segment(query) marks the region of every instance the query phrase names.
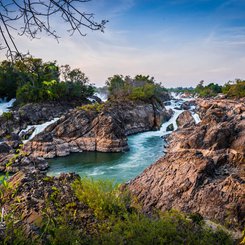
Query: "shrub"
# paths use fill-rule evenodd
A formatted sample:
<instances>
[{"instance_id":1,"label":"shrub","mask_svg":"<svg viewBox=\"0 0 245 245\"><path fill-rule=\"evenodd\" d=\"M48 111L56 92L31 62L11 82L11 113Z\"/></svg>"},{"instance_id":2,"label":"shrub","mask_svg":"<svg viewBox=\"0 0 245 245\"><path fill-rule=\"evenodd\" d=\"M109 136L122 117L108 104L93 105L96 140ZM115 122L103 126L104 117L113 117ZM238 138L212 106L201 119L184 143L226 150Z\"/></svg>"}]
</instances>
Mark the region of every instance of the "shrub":
<instances>
[{"instance_id":1,"label":"shrub","mask_svg":"<svg viewBox=\"0 0 245 245\"><path fill-rule=\"evenodd\" d=\"M11 120L13 117L13 113L11 112L3 112L2 117L6 120Z\"/></svg>"},{"instance_id":2,"label":"shrub","mask_svg":"<svg viewBox=\"0 0 245 245\"><path fill-rule=\"evenodd\" d=\"M235 97L240 98L245 97L245 80L241 80L239 79L234 82L230 82L226 83L222 89L222 91L225 95L226 93L228 97Z\"/></svg>"},{"instance_id":3,"label":"shrub","mask_svg":"<svg viewBox=\"0 0 245 245\"><path fill-rule=\"evenodd\" d=\"M58 201L62 198L57 188L52 187L52 193L49 193L44 201L46 207L42 209L42 216L40 216L35 224L37 230L33 236L25 237L25 229L21 220L21 215L14 217L13 213L9 213L5 219L7 226L4 239L0 240L0 244L120 244L191 244L196 245L203 244L233 244L231 237L221 230L214 231L204 226L202 222L194 222L183 214L177 211L161 212L153 212L147 215L143 213L140 205L130 193L112 181L86 179L76 180L72 185L75 195L74 202L68 203L64 206L60 205ZM53 184L51 179L49 184ZM83 220L82 227L80 221ZM53 200L49 200L51 196ZM86 217L90 217L88 221Z\"/></svg>"},{"instance_id":4,"label":"shrub","mask_svg":"<svg viewBox=\"0 0 245 245\"><path fill-rule=\"evenodd\" d=\"M87 111L92 111L101 112L103 110L104 106L105 105L97 102L93 104L82 105L84 106L78 107L78 109L83 110L89 112Z\"/></svg>"}]
</instances>

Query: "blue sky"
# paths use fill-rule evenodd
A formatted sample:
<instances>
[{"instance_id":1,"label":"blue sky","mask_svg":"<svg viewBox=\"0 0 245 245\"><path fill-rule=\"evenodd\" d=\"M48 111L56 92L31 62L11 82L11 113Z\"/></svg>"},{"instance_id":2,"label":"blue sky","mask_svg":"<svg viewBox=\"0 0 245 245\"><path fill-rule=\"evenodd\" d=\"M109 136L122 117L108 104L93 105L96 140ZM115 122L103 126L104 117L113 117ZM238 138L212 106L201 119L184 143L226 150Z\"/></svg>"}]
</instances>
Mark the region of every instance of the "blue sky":
<instances>
[{"instance_id":1,"label":"blue sky","mask_svg":"<svg viewBox=\"0 0 245 245\"><path fill-rule=\"evenodd\" d=\"M115 74L131 75L142 74L148 74L155 77L156 81L161 81L166 87L183 86L191 86L196 84L201 80L221 83L238 78L245 78L245 0L163 0L94 0L81 6L81 8L95 13L95 18L109 20L104 33L87 31L87 37L76 35L70 37L65 31L65 26L56 19L54 24L62 38L59 44L50 37L43 36L41 40L35 40L31 41L26 38L17 37L16 41L22 51L28 50L35 56L41 57L45 60L57 60L59 64L70 64L74 67L80 67L90 79L90 81L98 85L103 85L107 78Z\"/></svg>"}]
</instances>

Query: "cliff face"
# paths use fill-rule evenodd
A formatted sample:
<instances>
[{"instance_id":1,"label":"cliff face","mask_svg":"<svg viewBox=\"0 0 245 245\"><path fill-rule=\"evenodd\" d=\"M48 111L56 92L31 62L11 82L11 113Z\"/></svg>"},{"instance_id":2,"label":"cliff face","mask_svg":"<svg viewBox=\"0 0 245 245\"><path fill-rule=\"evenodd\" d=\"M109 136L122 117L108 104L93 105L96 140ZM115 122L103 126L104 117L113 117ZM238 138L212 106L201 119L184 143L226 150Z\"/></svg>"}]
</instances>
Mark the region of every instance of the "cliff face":
<instances>
[{"instance_id":1,"label":"cliff face","mask_svg":"<svg viewBox=\"0 0 245 245\"><path fill-rule=\"evenodd\" d=\"M156 102L149 103L124 101L125 102L108 102L100 112L93 110L87 111L76 109L68 113L55 123L50 126L43 132L38 135L32 140L25 145L24 150L36 157L41 156L47 158L52 158L56 156L64 156L69 154L72 152L91 151L112 152L118 152L128 150L127 139L127 135L145 131L158 129L164 121L168 120L171 116L171 113L166 110L163 105Z\"/></svg>"},{"instance_id":2,"label":"cliff face","mask_svg":"<svg viewBox=\"0 0 245 245\"><path fill-rule=\"evenodd\" d=\"M200 100L198 102L198 109L202 118L202 122L194 126L179 129L169 137L168 153L162 158L148 168L128 185L130 189L142 203L146 211L150 211L154 208L158 208L162 210L167 210L173 208L189 213L197 212L208 219L214 220L232 227L233 226L243 228L245 219L245 120L245 106L243 102L231 101L220 101L216 100L204 101Z\"/></svg>"}]
</instances>

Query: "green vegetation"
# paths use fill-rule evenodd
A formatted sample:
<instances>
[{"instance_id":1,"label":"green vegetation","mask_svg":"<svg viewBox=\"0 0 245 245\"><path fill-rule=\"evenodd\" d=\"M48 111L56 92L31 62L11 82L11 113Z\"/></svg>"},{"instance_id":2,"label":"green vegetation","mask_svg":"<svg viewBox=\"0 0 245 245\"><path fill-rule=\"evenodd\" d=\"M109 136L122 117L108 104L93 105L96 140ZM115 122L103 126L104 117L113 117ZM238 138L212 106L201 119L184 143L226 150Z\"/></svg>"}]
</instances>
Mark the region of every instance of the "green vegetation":
<instances>
[{"instance_id":1,"label":"green vegetation","mask_svg":"<svg viewBox=\"0 0 245 245\"><path fill-rule=\"evenodd\" d=\"M31 56L27 56L22 59L16 59L14 63L7 61L0 62L0 97L7 97L8 99L16 97L19 103L66 100L65 101L80 99L84 99L94 93L94 87L90 85L88 79L83 72L78 69L71 69L69 65L59 67L55 62L44 62L39 58L35 58Z\"/></svg>"},{"instance_id":2,"label":"green vegetation","mask_svg":"<svg viewBox=\"0 0 245 245\"><path fill-rule=\"evenodd\" d=\"M101 112L104 107L104 104L101 104L97 102L93 104L89 104L78 107L78 109L86 111L92 111Z\"/></svg>"},{"instance_id":3,"label":"green vegetation","mask_svg":"<svg viewBox=\"0 0 245 245\"><path fill-rule=\"evenodd\" d=\"M229 81L229 82L222 86L214 83L209 83L208 85L204 86L204 81L200 81L198 85L194 88L190 87L191 88L184 88L180 87L176 88L172 88L168 89L169 92L184 93L195 95L195 94L199 96L200 97L214 97L221 93L225 95L229 98L240 98L245 97L245 80L242 80L238 79L234 81Z\"/></svg>"},{"instance_id":4,"label":"green vegetation","mask_svg":"<svg viewBox=\"0 0 245 245\"><path fill-rule=\"evenodd\" d=\"M245 97L245 80L242 80L238 79L234 82L231 82L231 81L225 84L222 89L222 92L228 96L229 97L235 97L240 98Z\"/></svg>"},{"instance_id":5,"label":"green vegetation","mask_svg":"<svg viewBox=\"0 0 245 245\"><path fill-rule=\"evenodd\" d=\"M5 120L9 120L13 118L13 113L11 112L4 112L2 115L2 116Z\"/></svg>"},{"instance_id":6,"label":"green vegetation","mask_svg":"<svg viewBox=\"0 0 245 245\"><path fill-rule=\"evenodd\" d=\"M195 91L200 97L211 97L215 96L220 93L222 92L222 86L221 86L217 84L211 83L206 86L203 86L204 81L202 81L196 86Z\"/></svg>"},{"instance_id":7,"label":"green vegetation","mask_svg":"<svg viewBox=\"0 0 245 245\"><path fill-rule=\"evenodd\" d=\"M108 78L106 84L108 87L109 93L109 97L112 98L122 99L139 100L147 101L153 98L158 99L164 94L165 94L167 90L159 83L155 82L153 77L146 76L140 75L135 76L133 79L128 76L125 77L121 75L115 75L112 77Z\"/></svg>"},{"instance_id":8,"label":"green vegetation","mask_svg":"<svg viewBox=\"0 0 245 245\"><path fill-rule=\"evenodd\" d=\"M41 216L38 216L34 222L35 230L34 234L28 237L25 234L25 225L22 221L21 215L8 214L5 218L6 224L5 236L3 240L0 240L0 244L133 244L220 244L234 244L229 235L220 229L214 231L205 226L200 215L196 215L189 217L176 211L163 212L157 212L149 214L144 214L139 203L132 197L128 191L110 181L83 179L74 182L72 186L74 193L73 201L63 205L60 203L62 199L60 185L58 188L53 186L46 196L45 203ZM48 178L48 182L52 187L52 178ZM17 198L14 193L10 198ZM21 199L17 205L21 205Z\"/></svg>"}]
</instances>

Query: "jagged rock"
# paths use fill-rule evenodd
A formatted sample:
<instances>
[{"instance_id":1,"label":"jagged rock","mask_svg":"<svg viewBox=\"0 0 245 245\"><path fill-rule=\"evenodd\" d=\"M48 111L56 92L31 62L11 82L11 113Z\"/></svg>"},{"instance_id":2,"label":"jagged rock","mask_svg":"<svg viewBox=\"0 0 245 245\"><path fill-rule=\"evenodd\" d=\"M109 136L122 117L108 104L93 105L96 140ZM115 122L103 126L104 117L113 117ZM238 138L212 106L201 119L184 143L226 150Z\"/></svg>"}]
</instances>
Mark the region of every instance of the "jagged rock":
<instances>
[{"instance_id":1,"label":"jagged rock","mask_svg":"<svg viewBox=\"0 0 245 245\"><path fill-rule=\"evenodd\" d=\"M190 111L185 111L183 112L177 117L176 122L178 126L178 127L182 128L185 127L189 127L195 125L195 121Z\"/></svg>"},{"instance_id":2,"label":"jagged rock","mask_svg":"<svg viewBox=\"0 0 245 245\"><path fill-rule=\"evenodd\" d=\"M245 166L245 121L242 116L245 112L245 104L238 101L222 101L198 101L200 113L203 115L203 120L197 125L187 128L181 128L173 133L168 138L168 151L166 155L148 168L140 175L130 182L129 188L143 205L146 212L150 212L156 208L163 210L176 209L189 213L199 213L206 219L216 221L229 227L243 229L245 220L245 180L244 176Z\"/></svg>"},{"instance_id":3,"label":"jagged rock","mask_svg":"<svg viewBox=\"0 0 245 245\"><path fill-rule=\"evenodd\" d=\"M16 107L11 110L11 114L12 114L11 118L7 118L3 116L0 116L0 139L8 136L13 133L18 134L21 130L26 128L28 125L32 125L39 124L49 121L57 117L61 117L65 113L77 106L81 105L82 101L75 101L73 102L66 102L60 103L56 102L42 103L30 103L20 107Z\"/></svg>"},{"instance_id":4,"label":"jagged rock","mask_svg":"<svg viewBox=\"0 0 245 245\"><path fill-rule=\"evenodd\" d=\"M17 155L13 152L11 153L5 154L1 154L0 157L0 172L6 172L15 173L21 170L27 170L25 171L36 170L45 171L47 170L49 166L47 161L43 158L39 157L35 157L22 155Z\"/></svg>"},{"instance_id":5,"label":"jagged rock","mask_svg":"<svg viewBox=\"0 0 245 245\"><path fill-rule=\"evenodd\" d=\"M189 101L185 101L185 102L181 104L181 109L184 110L190 110L191 108L191 106L195 106L195 100L191 100Z\"/></svg>"},{"instance_id":6,"label":"jagged rock","mask_svg":"<svg viewBox=\"0 0 245 245\"><path fill-rule=\"evenodd\" d=\"M25 151L32 154L34 156L41 156L47 158L52 158L56 156L64 156L69 154L72 152L91 151L110 152L118 152L128 150L127 137L128 135L151 130L159 129L162 123L170 119L172 112L165 109L164 106L156 102L151 103L124 101L117 102L106 103L103 109L99 112L95 110L87 111L76 109L67 114L55 123L50 126L25 145Z\"/></svg>"},{"instance_id":7,"label":"jagged rock","mask_svg":"<svg viewBox=\"0 0 245 245\"><path fill-rule=\"evenodd\" d=\"M171 101L165 101L164 104L166 106L170 106L171 105Z\"/></svg>"},{"instance_id":8,"label":"jagged rock","mask_svg":"<svg viewBox=\"0 0 245 245\"><path fill-rule=\"evenodd\" d=\"M172 122L171 124L168 125L166 129L166 131L173 131L174 130L174 126Z\"/></svg>"},{"instance_id":9,"label":"jagged rock","mask_svg":"<svg viewBox=\"0 0 245 245\"><path fill-rule=\"evenodd\" d=\"M48 215L45 215L45 210L49 210L48 212L54 216L58 216L63 217L64 213L66 213L68 209L78 217L75 221L79 228L85 231L90 231L92 223L95 223L96 219L89 208L78 200L71 185L76 181L80 179L80 177L74 173L68 174L62 174L58 177L49 177L36 170L29 170L28 172L24 171L21 171L11 177L9 181L11 188L5 190L3 195L0 200L1 208L4 208L6 214L10 214L16 217L21 217L20 220L25 226L25 231L27 236L34 236L43 232L41 227L36 224L42 220ZM70 222L74 222L73 216L71 216ZM17 202L16 200L21 200L21 202ZM12 197L14 192L14 198ZM0 190L1 192L1 185Z\"/></svg>"}]
</instances>

